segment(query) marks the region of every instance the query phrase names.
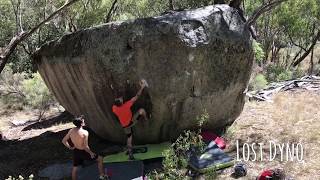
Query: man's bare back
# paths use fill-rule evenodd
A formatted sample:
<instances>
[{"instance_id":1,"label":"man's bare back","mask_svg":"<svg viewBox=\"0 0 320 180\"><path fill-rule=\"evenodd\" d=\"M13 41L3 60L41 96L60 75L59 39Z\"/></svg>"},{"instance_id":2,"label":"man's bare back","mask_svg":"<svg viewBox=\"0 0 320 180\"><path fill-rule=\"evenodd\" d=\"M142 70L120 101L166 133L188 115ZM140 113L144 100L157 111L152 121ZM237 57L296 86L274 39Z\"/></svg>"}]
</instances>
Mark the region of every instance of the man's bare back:
<instances>
[{"instance_id":1,"label":"man's bare back","mask_svg":"<svg viewBox=\"0 0 320 180\"><path fill-rule=\"evenodd\" d=\"M85 141L87 137L88 139L88 131L85 130L81 128L82 129L76 128L74 128L70 130L70 138L72 142L74 145L74 147L80 150L84 150L86 146L85 145Z\"/></svg>"},{"instance_id":2,"label":"man's bare back","mask_svg":"<svg viewBox=\"0 0 320 180\"><path fill-rule=\"evenodd\" d=\"M82 115L74 119L73 123L76 127L69 130L68 132L62 140L62 143L69 149L73 150L73 162L72 175L72 179L75 180L77 179L77 166L82 165L84 160L94 160L98 162L98 167L100 176L99 179L109 179L105 175L103 164L103 160L102 156L99 156L92 152L88 144L88 139L89 133L88 131L83 129L83 125L85 127L84 116ZM71 147L68 141L71 139L73 146Z\"/></svg>"}]
</instances>

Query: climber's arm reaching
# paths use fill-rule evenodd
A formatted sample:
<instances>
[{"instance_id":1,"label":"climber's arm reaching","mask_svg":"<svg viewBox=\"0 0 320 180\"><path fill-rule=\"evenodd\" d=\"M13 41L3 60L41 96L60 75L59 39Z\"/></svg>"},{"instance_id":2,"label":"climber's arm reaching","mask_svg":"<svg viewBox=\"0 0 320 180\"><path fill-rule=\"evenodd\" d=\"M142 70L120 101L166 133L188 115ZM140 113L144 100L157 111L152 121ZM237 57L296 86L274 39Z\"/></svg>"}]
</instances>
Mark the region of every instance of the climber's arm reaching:
<instances>
[{"instance_id":1,"label":"climber's arm reaching","mask_svg":"<svg viewBox=\"0 0 320 180\"><path fill-rule=\"evenodd\" d=\"M140 88L135 96L132 98L131 99L132 102L135 102L142 93L143 89L147 86L146 85L145 81L142 80L138 83L140 84Z\"/></svg>"}]
</instances>

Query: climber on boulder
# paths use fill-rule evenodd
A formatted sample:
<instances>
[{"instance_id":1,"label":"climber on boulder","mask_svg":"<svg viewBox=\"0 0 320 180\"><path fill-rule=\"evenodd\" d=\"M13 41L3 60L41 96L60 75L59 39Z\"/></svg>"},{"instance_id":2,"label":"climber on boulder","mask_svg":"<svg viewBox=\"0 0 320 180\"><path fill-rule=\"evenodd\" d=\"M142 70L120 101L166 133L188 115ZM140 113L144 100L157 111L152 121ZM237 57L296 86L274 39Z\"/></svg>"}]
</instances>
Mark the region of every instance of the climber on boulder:
<instances>
[{"instance_id":1,"label":"climber on boulder","mask_svg":"<svg viewBox=\"0 0 320 180\"><path fill-rule=\"evenodd\" d=\"M128 101L124 102L123 101L123 95L120 96L116 98L113 107L112 105L112 110L118 118L127 136L127 145L129 158L130 160L134 160L134 158L132 150L132 127L139 121L137 120L143 119L147 120L147 118L146 111L142 108L141 108L133 115L131 108L132 106L141 94L143 90L147 85L145 80L142 80L138 83L140 84L140 88L135 96Z\"/></svg>"}]
</instances>

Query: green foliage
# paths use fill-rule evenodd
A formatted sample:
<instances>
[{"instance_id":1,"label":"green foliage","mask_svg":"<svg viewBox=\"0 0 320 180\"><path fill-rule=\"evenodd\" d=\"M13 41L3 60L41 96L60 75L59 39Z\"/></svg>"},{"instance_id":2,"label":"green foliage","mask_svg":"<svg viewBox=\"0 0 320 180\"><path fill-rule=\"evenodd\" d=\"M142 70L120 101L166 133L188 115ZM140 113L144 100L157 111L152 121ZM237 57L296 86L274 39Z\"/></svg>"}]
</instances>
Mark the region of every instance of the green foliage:
<instances>
[{"instance_id":1,"label":"green foliage","mask_svg":"<svg viewBox=\"0 0 320 180\"><path fill-rule=\"evenodd\" d=\"M185 175L188 162L188 152L195 149L197 153L201 153L204 149L205 145L200 134L201 132L201 126L208 121L209 117L208 113L205 111L201 116L197 118L199 129L198 131L192 131L188 130L181 134L168 150L164 151L163 170L164 171L160 172L155 171L147 176L151 179L180 180L191 179ZM209 172L208 176L212 177L213 173Z\"/></svg>"},{"instance_id":2,"label":"green foliage","mask_svg":"<svg viewBox=\"0 0 320 180\"><path fill-rule=\"evenodd\" d=\"M271 11L263 14L257 21L254 26L259 36L259 41L263 50L265 54L263 62L265 65L271 58L268 56L273 55L274 63L278 66L282 65L277 54L272 54L271 51L275 52L276 49L283 48L292 48L297 44L302 47L307 48L311 42L316 33L319 29L320 23L320 0L291 0L284 2L279 6L278 6ZM254 12L262 3L267 1L259 0L248 0L244 1L245 5L245 15L251 16ZM281 75L280 80L291 75L288 72ZM285 64L291 64L290 61Z\"/></svg>"},{"instance_id":3,"label":"green foliage","mask_svg":"<svg viewBox=\"0 0 320 180\"><path fill-rule=\"evenodd\" d=\"M46 86L39 73L34 73L33 76L33 78L27 79L23 81L23 91L25 95L25 100L27 103L29 105L34 108L38 109L42 107L46 104L54 103L52 102L54 101L53 97Z\"/></svg>"},{"instance_id":4,"label":"green foliage","mask_svg":"<svg viewBox=\"0 0 320 180\"><path fill-rule=\"evenodd\" d=\"M253 46L256 60L260 64L266 64L268 57L273 49L272 46L293 47L291 40L297 44L306 47L310 42L316 31L320 25L320 5L319 0L290 0L275 8L270 12L263 14L254 25L259 37L259 42L253 42ZM113 0L80 0L42 27L25 41L23 42L23 46L18 46L16 50L10 59L12 72L25 72L32 75L35 71L30 55L36 48L49 41L57 38L67 33L97 25L104 23L107 14L112 6ZM47 17L58 8L65 3L65 0L46 1L44 0L1 0L0 7L0 46L8 44L13 36L22 30L28 30ZM118 0L112 15L111 21L126 20L160 15L162 13L169 10L169 0ZM174 8L178 10L186 9L197 8L213 4L214 0L181 0L177 1L173 1ZM246 0L244 3L245 16L251 16L256 9L265 1L261 0ZM21 15L21 23L15 15L16 8L21 10L17 13ZM276 62L277 66L282 63ZM285 75L280 76L285 78Z\"/></svg>"},{"instance_id":5,"label":"green foliage","mask_svg":"<svg viewBox=\"0 0 320 180\"><path fill-rule=\"evenodd\" d=\"M320 4L316 2L318 1L316 0L292 0L294 1L289 1L283 4L277 13L277 23L278 23L280 27L284 27L285 32L295 40L299 40L304 39L306 40L313 36L313 32L312 26L313 28L314 24L319 24L319 16L318 12L320 9Z\"/></svg>"},{"instance_id":6,"label":"green foliage","mask_svg":"<svg viewBox=\"0 0 320 180\"><path fill-rule=\"evenodd\" d=\"M255 53L255 58L256 62L260 63L261 62L262 62L265 56L265 54L262 48L262 45L256 41L254 39L252 46L253 44L254 55Z\"/></svg>"},{"instance_id":7,"label":"green foliage","mask_svg":"<svg viewBox=\"0 0 320 180\"><path fill-rule=\"evenodd\" d=\"M257 74L252 80L249 85L249 89L252 90L260 90L266 87L268 83L268 82L263 74Z\"/></svg>"},{"instance_id":8,"label":"green foliage","mask_svg":"<svg viewBox=\"0 0 320 180\"><path fill-rule=\"evenodd\" d=\"M8 66L3 71L0 75L0 101L4 104L8 106L8 108L17 109L22 110L25 102L25 95L23 91L23 82L26 77L26 74L22 73L13 73L12 69Z\"/></svg>"},{"instance_id":9,"label":"green foliage","mask_svg":"<svg viewBox=\"0 0 320 180\"><path fill-rule=\"evenodd\" d=\"M217 179L217 173L215 169L211 169L213 170L209 170L205 175L205 178L204 179L212 180Z\"/></svg>"},{"instance_id":10,"label":"green foliage","mask_svg":"<svg viewBox=\"0 0 320 180\"><path fill-rule=\"evenodd\" d=\"M276 77L276 81L279 81L277 82L282 81L289 80L293 78L293 74L292 71L286 70L282 72Z\"/></svg>"},{"instance_id":11,"label":"green foliage","mask_svg":"<svg viewBox=\"0 0 320 180\"><path fill-rule=\"evenodd\" d=\"M206 6L213 4L213 0L180 0L178 1L174 1L174 4L177 9L192 9L201 7Z\"/></svg>"},{"instance_id":12,"label":"green foliage","mask_svg":"<svg viewBox=\"0 0 320 180\"><path fill-rule=\"evenodd\" d=\"M266 74L267 81L272 82L277 82L282 81L289 80L293 78L293 72L289 70L284 67L275 65L270 65L267 67Z\"/></svg>"},{"instance_id":13,"label":"green foliage","mask_svg":"<svg viewBox=\"0 0 320 180\"><path fill-rule=\"evenodd\" d=\"M7 41L11 39L11 37L15 31L15 24L13 20L13 14L11 11L11 5L9 0L1 0L0 7L0 43L0 47L3 47Z\"/></svg>"},{"instance_id":14,"label":"green foliage","mask_svg":"<svg viewBox=\"0 0 320 180\"><path fill-rule=\"evenodd\" d=\"M24 73L15 73L7 66L4 70L0 75L0 95L1 93L0 101L4 104L9 108L17 109L20 110L24 108L24 107L28 107L41 110L42 111L46 110L49 106L55 102L53 97L38 73L34 73L31 78Z\"/></svg>"}]
</instances>

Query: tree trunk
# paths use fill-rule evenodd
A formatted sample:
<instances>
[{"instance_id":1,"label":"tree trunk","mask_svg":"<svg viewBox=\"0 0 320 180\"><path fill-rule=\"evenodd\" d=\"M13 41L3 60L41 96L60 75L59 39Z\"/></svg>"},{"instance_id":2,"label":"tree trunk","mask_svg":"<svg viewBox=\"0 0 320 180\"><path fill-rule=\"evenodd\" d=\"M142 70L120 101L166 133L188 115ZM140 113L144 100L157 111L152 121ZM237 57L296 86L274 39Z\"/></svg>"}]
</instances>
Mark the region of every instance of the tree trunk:
<instances>
[{"instance_id":1,"label":"tree trunk","mask_svg":"<svg viewBox=\"0 0 320 180\"><path fill-rule=\"evenodd\" d=\"M300 55L302 53L302 49L299 50L299 51L295 56L292 61L292 62L296 61L296 60Z\"/></svg>"},{"instance_id":2,"label":"tree trunk","mask_svg":"<svg viewBox=\"0 0 320 180\"><path fill-rule=\"evenodd\" d=\"M174 10L173 0L169 0L169 10Z\"/></svg>"},{"instance_id":3,"label":"tree trunk","mask_svg":"<svg viewBox=\"0 0 320 180\"><path fill-rule=\"evenodd\" d=\"M20 33L20 34L13 37L10 42L2 51L3 51L0 55L0 73L1 73L5 66L8 61L8 60L10 56L14 51L18 44L26 37L26 33L24 32L22 33Z\"/></svg>"},{"instance_id":4,"label":"tree trunk","mask_svg":"<svg viewBox=\"0 0 320 180\"><path fill-rule=\"evenodd\" d=\"M320 39L320 29L317 34L313 40L312 39L312 43L305 53L291 65L294 67L295 67L303 61L310 53L319 39Z\"/></svg>"},{"instance_id":5,"label":"tree trunk","mask_svg":"<svg viewBox=\"0 0 320 180\"><path fill-rule=\"evenodd\" d=\"M274 46L272 54L272 60L275 64L280 65L279 54L279 53L281 49L281 47L278 47Z\"/></svg>"},{"instance_id":6,"label":"tree trunk","mask_svg":"<svg viewBox=\"0 0 320 180\"><path fill-rule=\"evenodd\" d=\"M309 71L309 75L312 75L313 73L314 64L313 59L314 53L314 49L313 47L311 51L310 64Z\"/></svg>"}]
</instances>

